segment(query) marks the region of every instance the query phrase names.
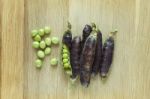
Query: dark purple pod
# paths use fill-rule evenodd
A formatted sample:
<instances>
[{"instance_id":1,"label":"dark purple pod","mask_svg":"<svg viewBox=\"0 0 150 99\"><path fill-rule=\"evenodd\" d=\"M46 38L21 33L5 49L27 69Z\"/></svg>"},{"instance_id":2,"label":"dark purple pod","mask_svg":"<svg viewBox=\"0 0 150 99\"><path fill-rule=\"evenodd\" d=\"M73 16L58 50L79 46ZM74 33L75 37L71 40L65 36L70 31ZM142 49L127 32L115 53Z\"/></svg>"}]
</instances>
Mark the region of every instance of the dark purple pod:
<instances>
[{"instance_id":1,"label":"dark purple pod","mask_svg":"<svg viewBox=\"0 0 150 99\"><path fill-rule=\"evenodd\" d=\"M96 51L94 60L92 68L92 74L96 75L98 73L101 66L102 60L102 49L103 51L102 46L102 35L101 31L98 30L97 33L97 38Z\"/></svg>"},{"instance_id":2,"label":"dark purple pod","mask_svg":"<svg viewBox=\"0 0 150 99\"><path fill-rule=\"evenodd\" d=\"M71 47L72 37L72 35L71 30L67 30L67 32L66 30L63 36L62 42L67 45L65 46L68 46L70 50Z\"/></svg>"},{"instance_id":3,"label":"dark purple pod","mask_svg":"<svg viewBox=\"0 0 150 99\"><path fill-rule=\"evenodd\" d=\"M87 24L87 26L86 24L83 30L82 39L82 46L84 46L84 44L87 38L90 34L92 31L92 27L91 26Z\"/></svg>"},{"instance_id":4,"label":"dark purple pod","mask_svg":"<svg viewBox=\"0 0 150 99\"><path fill-rule=\"evenodd\" d=\"M81 37L79 36L75 36L77 37L74 37L72 41L71 54L71 59L72 73L72 78L76 78L76 77L80 72L80 61L81 47Z\"/></svg>"},{"instance_id":5,"label":"dark purple pod","mask_svg":"<svg viewBox=\"0 0 150 99\"><path fill-rule=\"evenodd\" d=\"M114 46L114 39L111 35L105 42L103 48L103 54L102 65L100 69L100 73L101 77L105 78L107 75L110 67L112 63L113 56Z\"/></svg>"},{"instance_id":6,"label":"dark purple pod","mask_svg":"<svg viewBox=\"0 0 150 99\"><path fill-rule=\"evenodd\" d=\"M65 72L69 75L72 76L72 71L71 62L71 58L70 60L71 56L70 57L71 49L72 37L71 26L71 25L68 21L68 29L64 32L62 40L62 54L65 54L63 53L67 54L68 58L68 62L67 63L63 63L63 59L64 59L62 55L62 61ZM67 50L67 52L63 52L63 49Z\"/></svg>"},{"instance_id":7,"label":"dark purple pod","mask_svg":"<svg viewBox=\"0 0 150 99\"><path fill-rule=\"evenodd\" d=\"M88 86L90 82L92 67L95 55L96 44L97 40L97 36L96 31L93 31L87 39L84 45L81 56L80 61L81 66L80 75L80 81L83 86L88 87Z\"/></svg>"}]
</instances>

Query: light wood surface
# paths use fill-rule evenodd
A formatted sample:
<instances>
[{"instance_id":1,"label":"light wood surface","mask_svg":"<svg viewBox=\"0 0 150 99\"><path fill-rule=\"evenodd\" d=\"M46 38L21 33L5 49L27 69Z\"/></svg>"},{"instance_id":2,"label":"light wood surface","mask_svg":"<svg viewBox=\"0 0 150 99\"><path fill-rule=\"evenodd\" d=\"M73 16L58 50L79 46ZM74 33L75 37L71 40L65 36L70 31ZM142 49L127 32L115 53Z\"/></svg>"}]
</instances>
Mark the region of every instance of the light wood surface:
<instances>
[{"instance_id":1,"label":"light wood surface","mask_svg":"<svg viewBox=\"0 0 150 99\"><path fill-rule=\"evenodd\" d=\"M149 99L150 95L150 32L150 0L0 0L0 52L0 93L1 99ZM49 62L50 58L55 57L60 57L60 47L52 47L52 53L49 58L48 56L45 60L43 68L41 70L37 70L34 65L34 61L36 58L35 50L32 47L32 40L30 34L31 29L40 28L46 26L51 26L52 30L52 36L58 36L61 40L63 32L66 28L66 24L68 20L72 23L73 29L73 35L81 35L82 30L85 24L92 22L95 22L103 33L104 39L105 39L110 31L116 27L119 31L115 38L116 42L115 50L114 59L110 73L109 78L105 82L101 80L99 76L91 79L91 83L88 88L84 88L81 86L79 80L73 87L70 83L64 73L61 65L55 68L51 67Z\"/></svg>"}]
</instances>

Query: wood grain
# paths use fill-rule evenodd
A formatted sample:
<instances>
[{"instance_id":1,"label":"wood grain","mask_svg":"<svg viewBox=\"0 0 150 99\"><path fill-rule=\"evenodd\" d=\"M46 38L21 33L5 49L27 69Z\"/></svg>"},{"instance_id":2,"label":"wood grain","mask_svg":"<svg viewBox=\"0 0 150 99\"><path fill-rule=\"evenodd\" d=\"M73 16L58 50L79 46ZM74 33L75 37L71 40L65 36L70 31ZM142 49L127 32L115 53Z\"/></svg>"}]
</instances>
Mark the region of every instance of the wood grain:
<instances>
[{"instance_id":1,"label":"wood grain","mask_svg":"<svg viewBox=\"0 0 150 99\"><path fill-rule=\"evenodd\" d=\"M23 47L23 43L24 25L24 1L16 0L15 2L12 0L4 0L0 2L3 4L1 4L3 8L2 7L1 16L1 37L2 41L1 58L1 80L1 99L23 99L23 59L23 54L24 52Z\"/></svg>"},{"instance_id":2,"label":"wood grain","mask_svg":"<svg viewBox=\"0 0 150 99\"><path fill-rule=\"evenodd\" d=\"M1 99L149 99L150 84L150 35L150 1L148 0L14 0L0 0L0 5L2 9L0 9L0 65L1 63L0 72L0 93ZM36 51L32 47L32 40L30 34L31 30L41 28L45 26L50 26L52 30L51 36L57 36L61 39L63 32L66 28L66 24L68 20L72 23L73 29L73 35L81 35L84 25L91 22L95 22L100 29L103 33L104 41L108 34L112 29L117 28L119 32L118 33L115 38L115 53L113 62L111 70L107 81L102 81L99 76L92 78L90 86L87 88L83 88L78 80L74 87L68 80L68 79L64 73L61 65L55 68L51 67L49 62L52 57L59 57L61 45L52 48L52 54L44 60L44 64L42 70L37 70L34 65L34 61L36 58Z\"/></svg>"}]
</instances>

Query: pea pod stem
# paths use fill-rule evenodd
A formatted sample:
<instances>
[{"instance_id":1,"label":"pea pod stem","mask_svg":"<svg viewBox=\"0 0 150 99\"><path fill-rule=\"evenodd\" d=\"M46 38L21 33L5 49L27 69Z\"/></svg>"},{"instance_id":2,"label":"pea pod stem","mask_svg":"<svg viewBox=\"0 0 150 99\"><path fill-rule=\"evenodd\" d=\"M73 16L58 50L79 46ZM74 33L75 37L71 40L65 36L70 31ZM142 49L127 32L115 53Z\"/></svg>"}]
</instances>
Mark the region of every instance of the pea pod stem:
<instances>
[{"instance_id":1,"label":"pea pod stem","mask_svg":"<svg viewBox=\"0 0 150 99\"><path fill-rule=\"evenodd\" d=\"M70 22L68 20L67 25L67 29L64 33L64 35L69 32L71 32L71 30L72 26Z\"/></svg>"},{"instance_id":2,"label":"pea pod stem","mask_svg":"<svg viewBox=\"0 0 150 99\"><path fill-rule=\"evenodd\" d=\"M70 22L68 20L68 26L67 26L70 31L72 27L72 26Z\"/></svg>"},{"instance_id":3,"label":"pea pod stem","mask_svg":"<svg viewBox=\"0 0 150 99\"><path fill-rule=\"evenodd\" d=\"M97 33L97 27L95 23L91 23L92 28L92 32L90 33L94 33L92 34L97 35L98 31Z\"/></svg>"},{"instance_id":4,"label":"pea pod stem","mask_svg":"<svg viewBox=\"0 0 150 99\"><path fill-rule=\"evenodd\" d=\"M110 32L109 35L109 37L113 37L117 34L118 30L116 28L115 30Z\"/></svg>"},{"instance_id":5,"label":"pea pod stem","mask_svg":"<svg viewBox=\"0 0 150 99\"><path fill-rule=\"evenodd\" d=\"M91 25L93 29L96 29L96 25L93 21L91 24Z\"/></svg>"}]
</instances>

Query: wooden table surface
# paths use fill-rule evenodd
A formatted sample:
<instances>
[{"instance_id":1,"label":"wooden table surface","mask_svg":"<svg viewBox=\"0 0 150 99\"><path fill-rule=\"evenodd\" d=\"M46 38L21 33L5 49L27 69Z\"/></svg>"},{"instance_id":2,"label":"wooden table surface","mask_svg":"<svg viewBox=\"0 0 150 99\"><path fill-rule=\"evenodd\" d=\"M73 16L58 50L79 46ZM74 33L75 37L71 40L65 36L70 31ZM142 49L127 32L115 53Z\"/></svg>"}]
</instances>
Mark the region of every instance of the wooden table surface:
<instances>
[{"instance_id":1,"label":"wooden table surface","mask_svg":"<svg viewBox=\"0 0 150 99\"><path fill-rule=\"evenodd\" d=\"M1 99L149 99L150 95L150 26L150 0L0 0L0 69L0 93ZM83 28L86 23L95 22L103 33L105 39L108 34L113 28L117 28L119 32L115 37L116 43L114 59L110 73L110 75L106 82L102 82L99 76L92 78L90 86L87 88L82 87L78 81L73 87L65 76L61 64L56 68L52 68L49 63L50 58L55 56L59 57L60 49L59 47L52 48L52 54L45 60L43 68L40 70L36 69L33 62L36 58L35 52L31 45L32 44L32 40L30 36L30 32L32 29L39 28L46 26L46 25L51 26L52 30L52 36L57 36L61 39L63 32L66 28L66 23L68 20L72 23L74 35L81 34Z\"/></svg>"}]
</instances>

